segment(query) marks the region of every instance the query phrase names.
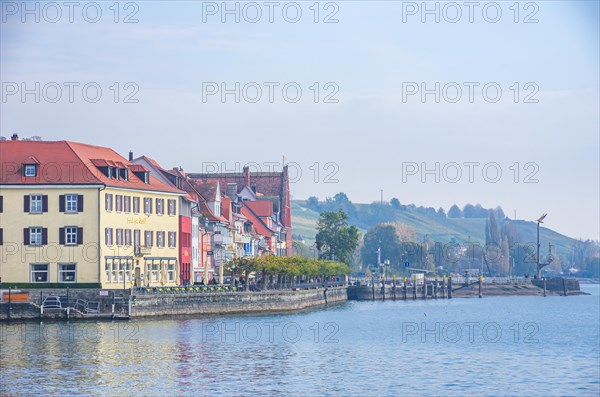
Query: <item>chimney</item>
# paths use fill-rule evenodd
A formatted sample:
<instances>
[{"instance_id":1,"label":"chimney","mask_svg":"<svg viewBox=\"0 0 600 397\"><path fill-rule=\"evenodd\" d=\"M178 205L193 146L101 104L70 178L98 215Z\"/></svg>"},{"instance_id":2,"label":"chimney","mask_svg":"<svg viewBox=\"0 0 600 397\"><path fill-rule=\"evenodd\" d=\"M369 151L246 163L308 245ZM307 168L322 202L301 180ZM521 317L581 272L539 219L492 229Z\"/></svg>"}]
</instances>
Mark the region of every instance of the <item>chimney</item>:
<instances>
[{"instance_id":1,"label":"chimney","mask_svg":"<svg viewBox=\"0 0 600 397\"><path fill-rule=\"evenodd\" d=\"M133 151L129 151L129 161L133 161L134 157Z\"/></svg>"},{"instance_id":2,"label":"chimney","mask_svg":"<svg viewBox=\"0 0 600 397\"><path fill-rule=\"evenodd\" d=\"M14 133L11 137L12 142L13 141L15 141L19 140L18 134Z\"/></svg>"},{"instance_id":3,"label":"chimney","mask_svg":"<svg viewBox=\"0 0 600 397\"><path fill-rule=\"evenodd\" d=\"M236 201L237 191L237 184L235 183L228 183L227 186L227 196L231 198L232 201Z\"/></svg>"},{"instance_id":4,"label":"chimney","mask_svg":"<svg viewBox=\"0 0 600 397\"><path fill-rule=\"evenodd\" d=\"M243 171L244 171L245 183L246 186L250 186L250 171L248 166L244 166Z\"/></svg>"}]
</instances>

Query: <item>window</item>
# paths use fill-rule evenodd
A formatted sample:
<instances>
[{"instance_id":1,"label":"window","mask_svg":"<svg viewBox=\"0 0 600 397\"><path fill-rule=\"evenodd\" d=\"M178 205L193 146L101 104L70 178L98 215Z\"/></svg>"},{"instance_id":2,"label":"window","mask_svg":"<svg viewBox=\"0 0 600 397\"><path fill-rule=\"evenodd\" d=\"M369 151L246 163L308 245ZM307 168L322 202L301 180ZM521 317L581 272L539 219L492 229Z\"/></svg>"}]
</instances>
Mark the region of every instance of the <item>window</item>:
<instances>
[{"instance_id":1,"label":"window","mask_svg":"<svg viewBox=\"0 0 600 397\"><path fill-rule=\"evenodd\" d=\"M173 199L169 199L168 202L168 215L176 215L176 201Z\"/></svg>"},{"instance_id":2,"label":"window","mask_svg":"<svg viewBox=\"0 0 600 397\"><path fill-rule=\"evenodd\" d=\"M115 195L115 210L118 212L122 212L123 210L123 196L121 195Z\"/></svg>"},{"instance_id":3,"label":"window","mask_svg":"<svg viewBox=\"0 0 600 397\"><path fill-rule=\"evenodd\" d=\"M168 263L167 273L168 281L170 282L174 282L175 280L175 264L171 262Z\"/></svg>"},{"instance_id":4,"label":"window","mask_svg":"<svg viewBox=\"0 0 600 397\"><path fill-rule=\"evenodd\" d=\"M153 245L153 232L151 231L145 231L144 234L145 242L145 246L148 247L152 247Z\"/></svg>"},{"instance_id":5,"label":"window","mask_svg":"<svg viewBox=\"0 0 600 397\"><path fill-rule=\"evenodd\" d=\"M140 197L133 197L133 211L136 215L137 214L140 212Z\"/></svg>"},{"instance_id":6,"label":"window","mask_svg":"<svg viewBox=\"0 0 600 397\"><path fill-rule=\"evenodd\" d=\"M157 238L157 247L162 248L166 247L165 246L165 232L163 231L157 231L156 240Z\"/></svg>"},{"instance_id":7,"label":"window","mask_svg":"<svg viewBox=\"0 0 600 397\"><path fill-rule=\"evenodd\" d=\"M43 211L43 196L41 195L30 195L30 213L42 213Z\"/></svg>"},{"instance_id":8,"label":"window","mask_svg":"<svg viewBox=\"0 0 600 397\"><path fill-rule=\"evenodd\" d=\"M4 212L3 211L3 196L0 196L0 213Z\"/></svg>"},{"instance_id":9,"label":"window","mask_svg":"<svg viewBox=\"0 0 600 397\"><path fill-rule=\"evenodd\" d=\"M24 165L24 175L27 177L35 177L37 174L37 166L34 164L28 164Z\"/></svg>"},{"instance_id":10,"label":"window","mask_svg":"<svg viewBox=\"0 0 600 397\"><path fill-rule=\"evenodd\" d=\"M124 245L127 246L131 246L132 242L132 236L131 229L125 229L124 234Z\"/></svg>"},{"instance_id":11,"label":"window","mask_svg":"<svg viewBox=\"0 0 600 397\"><path fill-rule=\"evenodd\" d=\"M163 215L164 213L164 199L161 199L157 198L156 201L156 211L157 215Z\"/></svg>"},{"instance_id":12,"label":"window","mask_svg":"<svg viewBox=\"0 0 600 397\"><path fill-rule=\"evenodd\" d=\"M150 198L144 198L144 213L147 214L152 214L152 199Z\"/></svg>"},{"instance_id":13,"label":"window","mask_svg":"<svg viewBox=\"0 0 600 397\"><path fill-rule=\"evenodd\" d=\"M106 282L110 282L111 280L111 262L110 262L107 260L105 264L105 280Z\"/></svg>"},{"instance_id":14,"label":"window","mask_svg":"<svg viewBox=\"0 0 600 397\"><path fill-rule=\"evenodd\" d=\"M139 247L141 245L141 241L140 239L141 235L141 231L139 229L135 229L134 232L134 245L135 247Z\"/></svg>"},{"instance_id":15,"label":"window","mask_svg":"<svg viewBox=\"0 0 600 397\"><path fill-rule=\"evenodd\" d=\"M78 228L76 227L66 227L64 228L65 232L65 244L68 245L76 245L77 243L77 232Z\"/></svg>"},{"instance_id":16,"label":"window","mask_svg":"<svg viewBox=\"0 0 600 397\"><path fill-rule=\"evenodd\" d=\"M39 227L31 227L33 228L29 228L29 245L42 245L43 243L43 238L42 232L43 228Z\"/></svg>"},{"instance_id":17,"label":"window","mask_svg":"<svg viewBox=\"0 0 600 397\"><path fill-rule=\"evenodd\" d=\"M71 213L78 212L78 195L74 194L67 194L69 195L65 195L65 212Z\"/></svg>"},{"instance_id":18,"label":"window","mask_svg":"<svg viewBox=\"0 0 600 397\"><path fill-rule=\"evenodd\" d=\"M152 281L157 282L158 282L159 266L159 264L153 262L151 266L151 273Z\"/></svg>"},{"instance_id":19,"label":"window","mask_svg":"<svg viewBox=\"0 0 600 397\"><path fill-rule=\"evenodd\" d=\"M107 177L110 179L112 179L113 175L113 167L107 167Z\"/></svg>"},{"instance_id":20,"label":"window","mask_svg":"<svg viewBox=\"0 0 600 397\"><path fill-rule=\"evenodd\" d=\"M58 282L72 283L76 282L76 264L72 263L65 264L58 264Z\"/></svg>"},{"instance_id":21,"label":"window","mask_svg":"<svg viewBox=\"0 0 600 397\"><path fill-rule=\"evenodd\" d=\"M126 213L130 213L131 211L131 196L124 196L124 212Z\"/></svg>"},{"instance_id":22,"label":"window","mask_svg":"<svg viewBox=\"0 0 600 397\"><path fill-rule=\"evenodd\" d=\"M129 170L126 168L122 169L120 169L121 173L121 178L125 180L125 181L129 181L128 180L129 175L128 174Z\"/></svg>"},{"instance_id":23,"label":"window","mask_svg":"<svg viewBox=\"0 0 600 397\"><path fill-rule=\"evenodd\" d=\"M116 231L116 245L120 246L123 245L123 229L117 228Z\"/></svg>"},{"instance_id":24,"label":"window","mask_svg":"<svg viewBox=\"0 0 600 397\"><path fill-rule=\"evenodd\" d=\"M32 264L31 267L31 282L34 283L44 283L49 281L49 273L48 269L49 265L47 264Z\"/></svg>"},{"instance_id":25,"label":"window","mask_svg":"<svg viewBox=\"0 0 600 397\"><path fill-rule=\"evenodd\" d=\"M176 232L168 232L168 244L169 248L175 248L176 246Z\"/></svg>"},{"instance_id":26,"label":"window","mask_svg":"<svg viewBox=\"0 0 600 397\"><path fill-rule=\"evenodd\" d=\"M113 195L109 193L106 193L105 196L105 210L108 211L112 211L113 209Z\"/></svg>"},{"instance_id":27,"label":"window","mask_svg":"<svg viewBox=\"0 0 600 397\"><path fill-rule=\"evenodd\" d=\"M105 244L111 246L109 245L113 245L113 229L111 228L105 228Z\"/></svg>"}]
</instances>

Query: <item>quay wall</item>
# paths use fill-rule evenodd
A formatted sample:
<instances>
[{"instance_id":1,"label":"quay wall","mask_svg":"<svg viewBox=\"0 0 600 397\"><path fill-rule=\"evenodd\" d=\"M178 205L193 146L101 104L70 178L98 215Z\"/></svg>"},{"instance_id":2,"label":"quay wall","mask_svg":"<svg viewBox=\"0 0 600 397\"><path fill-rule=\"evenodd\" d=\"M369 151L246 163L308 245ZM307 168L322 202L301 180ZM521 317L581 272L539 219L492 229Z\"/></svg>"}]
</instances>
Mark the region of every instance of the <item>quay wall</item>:
<instances>
[{"instance_id":1,"label":"quay wall","mask_svg":"<svg viewBox=\"0 0 600 397\"><path fill-rule=\"evenodd\" d=\"M150 293L129 295L129 291L114 291L117 298L114 314L124 317L139 317L208 314L259 313L302 310L325 305L341 303L347 301L347 286L337 286L335 287L294 290L269 290L257 292L179 293ZM42 315L40 309L41 297L51 295L66 296L66 290L37 290L30 293L29 302L0 302L0 321L42 319L67 319L66 309L44 309ZM70 309L69 318L74 319L91 318L102 319L110 319L112 313L113 299L111 291L109 296L101 296L99 289L70 289L69 294L69 304L72 308L76 300L80 299L92 302L99 302L99 314L86 315Z\"/></svg>"}]
</instances>

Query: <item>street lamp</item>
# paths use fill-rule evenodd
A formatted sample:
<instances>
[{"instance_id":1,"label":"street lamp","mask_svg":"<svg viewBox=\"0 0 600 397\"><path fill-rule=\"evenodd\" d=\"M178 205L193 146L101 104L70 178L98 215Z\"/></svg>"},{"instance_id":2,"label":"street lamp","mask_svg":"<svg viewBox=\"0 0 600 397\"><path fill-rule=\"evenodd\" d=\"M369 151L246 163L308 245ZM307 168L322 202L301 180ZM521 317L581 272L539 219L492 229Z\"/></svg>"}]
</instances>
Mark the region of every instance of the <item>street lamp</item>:
<instances>
[{"instance_id":1,"label":"street lamp","mask_svg":"<svg viewBox=\"0 0 600 397\"><path fill-rule=\"evenodd\" d=\"M544 222L543 221L547 215L545 212L540 218L536 220L537 224L537 255L536 259L537 269L537 274L538 278L541 278L540 257L540 243L539 239L540 231L540 224Z\"/></svg>"}]
</instances>

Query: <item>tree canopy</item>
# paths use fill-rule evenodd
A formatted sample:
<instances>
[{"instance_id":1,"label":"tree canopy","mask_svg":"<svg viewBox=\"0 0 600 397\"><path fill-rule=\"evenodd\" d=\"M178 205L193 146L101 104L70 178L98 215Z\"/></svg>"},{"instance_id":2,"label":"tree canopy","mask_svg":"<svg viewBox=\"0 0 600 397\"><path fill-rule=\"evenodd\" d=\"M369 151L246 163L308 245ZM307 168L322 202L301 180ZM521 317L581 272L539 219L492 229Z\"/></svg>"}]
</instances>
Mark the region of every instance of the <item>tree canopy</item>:
<instances>
[{"instance_id":1,"label":"tree canopy","mask_svg":"<svg viewBox=\"0 0 600 397\"><path fill-rule=\"evenodd\" d=\"M358 246L359 230L354 226L349 226L347 220L347 215L341 209L336 212L324 212L320 214L317 226L316 245L319 252L319 259L334 260L344 263L349 264L351 256L354 250Z\"/></svg>"}]
</instances>

